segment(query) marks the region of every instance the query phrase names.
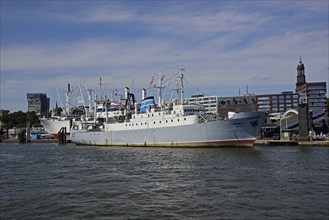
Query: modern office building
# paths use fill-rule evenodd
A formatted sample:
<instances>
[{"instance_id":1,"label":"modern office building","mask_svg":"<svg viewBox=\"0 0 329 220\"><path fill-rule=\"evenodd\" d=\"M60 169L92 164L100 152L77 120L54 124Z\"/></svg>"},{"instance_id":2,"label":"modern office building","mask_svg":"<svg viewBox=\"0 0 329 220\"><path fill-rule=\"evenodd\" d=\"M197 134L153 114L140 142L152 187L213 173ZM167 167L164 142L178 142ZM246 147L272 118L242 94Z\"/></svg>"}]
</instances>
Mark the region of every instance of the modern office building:
<instances>
[{"instance_id":1,"label":"modern office building","mask_svg":"<svg viewBox=\"0 0 329 220\"><path fill-rule=\"evenodd\" d=\"M205 108L206 112L207 113L214 114L218 114L223 117L228 117L228 112L237 112L235 113L241 112L256 111L256 99L255 95L235 96L229 97L207 96L200 95L196 95L189 98L185 99L185 101L191 104L196 104L201 105Z\"/></svg>"},{"instance_id":2,"label":"modern office building","mask_svg":"<svg viewBox=\"0 0 329 220\"><path fill-rule=\"evenodd\" d=\"M210 96L198 95L194 95L189 98L185 98L185 100L184 101L190 104L194 104L201 105L205 108L206 113L215 114L217 114L218 110L217 108L218 104L218 97L216 96Z\"/></svg>"},{"instance_id":3,"label":"modern office building","mask_svg":"<svg viewBox=\"0 0 329 220\"><path fill-rule=\"evenodd\" d=\"M294 93L289 91L290 92L284 92L277 94L256 95L256 99L257 107L256 105L257 111L260 111L272 113L283 113L289 110L293 109L297 109L298 105L299 98L299 94L298 93Z\"/></svg>"},{"instance_id":4,"label":"modern office building","mask_svg":"<svg viewBox=\"0 0 329 220\"><path fill-rule=\"evenodd\" d=\"M28 112L35 112L41 117L45 116L46 118L48 115L50 103L50 100L45 93L27 93L28 108Z\"/></svg>"},{"instance_id":5,"label":"modern office building","mask_svg":"<svg viewBox=\"0 0 329 220\"><path fill-rule=\"evenodd\" d=\"M314 111L321 111L326 109L326 82L314 82L310 83L306 83L302 85L301 85L297 88L296 89L298 93L303 94L306 99L305 101L308 103L308 109Z\"/></svg>"}]
</instances>

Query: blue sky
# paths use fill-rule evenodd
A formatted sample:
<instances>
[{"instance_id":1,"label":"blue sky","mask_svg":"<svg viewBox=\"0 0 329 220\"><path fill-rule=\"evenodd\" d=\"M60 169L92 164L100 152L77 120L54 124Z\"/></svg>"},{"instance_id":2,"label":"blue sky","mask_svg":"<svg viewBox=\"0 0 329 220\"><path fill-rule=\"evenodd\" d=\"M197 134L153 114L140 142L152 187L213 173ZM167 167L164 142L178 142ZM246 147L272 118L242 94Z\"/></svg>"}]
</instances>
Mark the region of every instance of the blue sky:
<instances>
[{"instance_id":1,"label":"blue sky","mask_svg":"<svg viewBox=\"0 0 329 220\"><path fill-rule=\"evenodd\" d=\"M306 78L307 82L328 81L329 40L328 33L329 8L327 0L299 1L290 0L282 1L237 1L78 1L28 1L1 0L1 109L27 111L26 93L46 93L51 100L51 107L54 107L60 96L64 103L63 92L68 82L75 88L80 85L97 90L100 76L107 90L115 88L122 94L125 86L132 86L138 96L141 88L147 88L152 77L160 72L168 78L179 71L179 66L183 65L186 71L185 76L189 83L186 86L185 96L202 93L206 95L232 96L245 93L247 84L250 93L257 94L279 93L283 91L294 91L296 79L296 68L301 54L306 70Z\"/></svg>"}]
</instances>

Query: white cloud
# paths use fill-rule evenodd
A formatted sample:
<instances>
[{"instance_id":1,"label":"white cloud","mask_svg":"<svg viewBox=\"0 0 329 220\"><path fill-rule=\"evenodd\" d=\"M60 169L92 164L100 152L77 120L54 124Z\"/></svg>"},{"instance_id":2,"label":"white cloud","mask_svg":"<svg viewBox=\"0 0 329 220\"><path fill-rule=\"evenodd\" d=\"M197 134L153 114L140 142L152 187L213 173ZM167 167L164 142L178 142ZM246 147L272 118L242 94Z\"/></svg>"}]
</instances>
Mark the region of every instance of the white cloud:
<instances>
[{"instance_id":1,"label":"white cloud","mask_svg":"<svg viewBox=\"0 0 329 220\"><path fill-rule=\"evenodd\" d=\"M44 92L52 94L52 99L56 98L55 85L76 84L87 84L94 88L100 75L107 82L120 88L131 84L133 79L136 88L147 86L151 76L161 71L168 76L177 71L182 63L186 68L186 79L200 89L221 93L221 91L229 88L251 86L285 86L293 88L296 78L296 66L301 53L306 68L307 80L326 81L328 68L328 25L324 27L322 23L312 23L312 16L318 19L317 14L312 14L313 9L323 15L322 2L308 10L309 4L297 4L297 10L290 3L285 5L284 12L292 12L291 16L283 15L277 8L283 4L271 3L264 3L256 10L249 7L245 10L238 6L225 8L216 5L209 10L202 8L187 10L183 7L166 7L145 13L142 9L109 4L88 7L84 5L76 10L72 7L61 11L62 5L42 11L38 10L31 14L31 20L64 21L69 25L100 24L111 30L112 24L121 25L127 30L134 28L142 33L142 37L130 36L123 39L103 37L101 33L83 36L72 43L63 39L44 41L35 43L17 42L1 46L1 86L2 108L6 108L3 103L15 102L26 103L25 92ZM300 23L306 18L310 18L308 23ZM288 17L294 18L291 20L284 20ZM83 34L93 30L86 30ZM31 7L28 12L33 12ZM301 14L297 11L302 10Z\"/></svg>"},{"instance_id":2,"label":"white cloud","mask_svg":"<svg viewBox=\"0 0 329 220\"><path fill-rule=\"evenodd\" d=\"M146 15L141 17L139 21L152 25L152 28L158 31L185 35L193 38L195 34L197 35L205 33L241 32L248 32L263 24L267 21L267 18L260 15L254 14L250 14L240 13L232 11L219 11L216 13L204 13L200 14L188 13L172 15L165 14L155 15Z\"/></svg>"},{"instance_id":3,"label":"white cloud","mask_svg":"<svg viewBox=\"0 0 329 220\"><path fill-rule=\"evenodd\" d=\"M171 43L159 40L146 39L144 40L140 40L128 42L109 42L105 40L89 40L78 42L73 44L49 45L21 45L14 46L1 50L1 55L2 71L40 70L45 69L52 69L75 68L104 66L109 67L112 65L116 66L121 65L140 65L153 62L159 62L159 55L169 52L168 50L172 49Z\"/></svg>"}]
</instances>

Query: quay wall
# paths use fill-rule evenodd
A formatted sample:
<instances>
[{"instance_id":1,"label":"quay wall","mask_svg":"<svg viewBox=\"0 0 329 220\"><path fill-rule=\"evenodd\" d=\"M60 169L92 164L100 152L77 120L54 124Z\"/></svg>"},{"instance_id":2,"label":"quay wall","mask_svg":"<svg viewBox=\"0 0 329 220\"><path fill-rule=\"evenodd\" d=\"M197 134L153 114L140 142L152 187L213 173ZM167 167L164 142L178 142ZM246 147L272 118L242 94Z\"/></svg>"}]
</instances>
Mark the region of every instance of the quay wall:
<instances>
[{"instance_id":1,"label":"quay wall","mask_svg":"<svg viewBox=\"0 0 329 220\"><path fill-rule=\"evenodd\" d=\"M302 146L318 146L329 147L329 141L294 141L276 140L256 140L255 144L254 144L255 146L259 145L263 146L284 145Z\"/></svg>"},{"instance_id":2,"label":"quay wall","mask_svg":"<svg viewBox=\"0 0 329 220\"><path fill-rule=\"evenodd\" d=\"M329 141L295 141L275 140L256 140L255 144L253 145L258 146L273 146L277 145L284 146L310 146L308 147L316 146L329 147ZM27 144L28 143L59 143L59 140L57 139L35 139L33 140L28 140ZM17 139L2 139L4 140L0 140L0 142L7 143L19 143L19 140ZM66 141L69 143L72 141L68 140Z\"/></svg>"}]
</instances>

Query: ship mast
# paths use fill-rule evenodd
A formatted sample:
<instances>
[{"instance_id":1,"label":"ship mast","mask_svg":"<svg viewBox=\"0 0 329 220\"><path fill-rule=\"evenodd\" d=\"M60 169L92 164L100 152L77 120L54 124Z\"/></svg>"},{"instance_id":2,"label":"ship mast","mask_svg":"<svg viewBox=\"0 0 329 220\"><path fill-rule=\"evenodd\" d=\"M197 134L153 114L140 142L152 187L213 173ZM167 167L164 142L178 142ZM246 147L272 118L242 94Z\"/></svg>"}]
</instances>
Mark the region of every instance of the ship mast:
<instances>
[{"instance_id":1,"label":"ship mast","mask_svg":"<svg viewBox=\"0 0 329 220\"><path fill-rule=\"evenodd\" d=\"M181 104L183 104L184 94L184 76L183 71L185 71L185 70L181 64L180 69L180 74L178 78L179 78L180 82L180 86L179 90L180 94L180 100Z\"/></svg>"},{"instance_id":2,"label":"ship mast","mask_svg":"<svg viewBox=\"0 0 329 220\"><path fill-rule=\"evenodd\" d=\"M157 88L159 93L158 96L158 106L161 107L162 107L163 101L162 89L166 87L162 86L162 85L165 75L162 76L162 74L160 71L159 76L159 81L158 85L155 85L154 88Z\"/></svg>"},{"instance_id":3,"label":"ship mast","mask_svg":"<svg viewBox=\"0 0 329 220\"><path fill-rule=\"evenodd\" d=\"M87 89L88 93L89 108L89 114L93 112L92 110L93 106L92 107L93 99L93 94L94 90L90 89ZM96 109L95 110L96 112Z\"/></svg>"},{"instance_id":4,"label":"ship mast","mask_svg":"<svg viewBox=\"0 0 329 220\"><path fill-rule=\"evenodd\" d=\"M65 115L69 115L70 113L70 97L72 92L70 84L68 84L68 89L66 92L65 90L66 102Z\"/></svg>"}]
</instances>

